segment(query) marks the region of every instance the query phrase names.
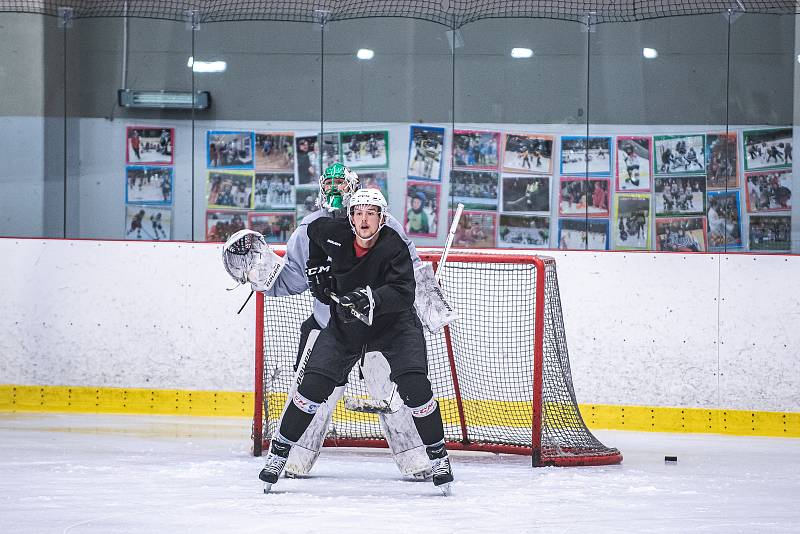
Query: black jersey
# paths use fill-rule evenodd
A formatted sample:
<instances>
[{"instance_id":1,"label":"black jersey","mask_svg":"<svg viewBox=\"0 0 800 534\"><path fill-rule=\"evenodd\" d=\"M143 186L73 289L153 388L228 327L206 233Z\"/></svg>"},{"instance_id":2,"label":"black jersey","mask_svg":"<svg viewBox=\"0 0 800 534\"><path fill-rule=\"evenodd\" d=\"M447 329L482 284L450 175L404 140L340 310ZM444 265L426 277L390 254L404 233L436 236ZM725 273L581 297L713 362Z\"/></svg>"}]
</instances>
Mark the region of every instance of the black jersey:
<instances>
[{"instance_id":1,"label":"black jersey","mask_svg":"<svg viewBox=\"0 0 800 534\"><path fill-rule=\"evenodd\" d=\"M358 288L363 288L369 285L373 292L375 307L372 327L367 329L377 332L384 329L393 322L407 315L414 316L413 306L415 295L415 283L412 259L407 245L396 231L388 226L384 226L376 237L376 244L361 258L356 257L354 246L355 236L347 218L337 219L322 217L309 224L307 231L309 239L309 257L311 262L322 262L329 256L333 262L331 271L335 281L336 293L341 296ZM363 323L357 322L349 324L367 328ZM332 317L336 316L332 308Z\"/></svg>"}]
</instances>

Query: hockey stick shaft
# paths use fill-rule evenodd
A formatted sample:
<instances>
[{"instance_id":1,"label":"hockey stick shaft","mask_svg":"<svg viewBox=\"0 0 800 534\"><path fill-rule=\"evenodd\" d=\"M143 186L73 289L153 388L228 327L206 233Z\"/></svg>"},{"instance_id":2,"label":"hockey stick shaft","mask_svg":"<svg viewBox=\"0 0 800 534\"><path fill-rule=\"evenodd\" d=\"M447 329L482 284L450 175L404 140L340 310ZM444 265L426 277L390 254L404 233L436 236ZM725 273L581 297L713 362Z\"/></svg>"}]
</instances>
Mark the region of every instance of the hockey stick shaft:
<instances>
[{"instance_id":1,"label":"hockey stick shaft","mask_svg":"<svg viewBox=\"0 0 800 534\"><path fill-rule=\"evenodd\" d=\"M442 253L442 255L435 274L435 279L437 283L439 282L445 263L457 229L464 207L463 203L459 203L453 218L446 243Z\"/></svg>"}]
</instances>

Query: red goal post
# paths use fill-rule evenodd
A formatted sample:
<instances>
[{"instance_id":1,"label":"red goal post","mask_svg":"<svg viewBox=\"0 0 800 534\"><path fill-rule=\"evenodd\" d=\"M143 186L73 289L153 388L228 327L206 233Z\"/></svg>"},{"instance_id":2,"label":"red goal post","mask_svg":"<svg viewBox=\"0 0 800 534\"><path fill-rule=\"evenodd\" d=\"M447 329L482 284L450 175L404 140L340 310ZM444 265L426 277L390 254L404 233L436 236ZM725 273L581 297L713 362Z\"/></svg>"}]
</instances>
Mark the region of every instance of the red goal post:
<instances>
[{"instance_id":1,"label":"red goal post","mask_svg":"<svg viewBox=\"0 0 800 534\"><path fill-rule=\"evenodd\" d=\"M449 301L459 313L459 319L435 335L425 330L431 383L441 409L449 449L530 455L534 466L606 465L622 461L619 450L605 446L586 428L576 400L571 377L554 258L498 251L478 252L460 250L449 253L440 283ZM272 298L257 294L255 365L255 404L253 428L253 454L260 455L275 431L294 373L300 323L311 314L312 296L307 292L300 295ZM341 400L334 411L325 446L386 447L377 415L348 411ZM368 397L355 367L349 378L345 396ZM441 252L422 252L419 257L437 267Z\"/></svg>"}]
</instances>

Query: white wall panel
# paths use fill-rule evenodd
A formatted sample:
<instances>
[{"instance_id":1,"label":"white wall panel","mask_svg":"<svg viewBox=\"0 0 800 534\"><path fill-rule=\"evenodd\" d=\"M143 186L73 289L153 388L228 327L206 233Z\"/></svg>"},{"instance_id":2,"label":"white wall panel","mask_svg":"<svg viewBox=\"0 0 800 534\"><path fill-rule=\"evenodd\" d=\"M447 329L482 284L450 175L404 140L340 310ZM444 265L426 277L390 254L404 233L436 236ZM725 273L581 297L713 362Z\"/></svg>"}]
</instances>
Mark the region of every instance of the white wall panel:
<instances>
[{"instance_id":1,"label":"white wall panel","mask_svg":"<svg viewBox=\"0 0 800 534\"><path fill-rule=\"evenodd\" d=\"M716 402L717 370L716 330L718 257L714 255L694 255L606 252L565 252L552 254L557 260L566 332L576 392L579 402L665 406L714 406Z\"/></svg>"},{"instance_id":2,"label":"white wall panel","mask_svg":"<svg viewBox=\"0 0 800 534\"><path fill-rule=\"evenodd\" d=\"M800 406L800 257L794 256L728 255L722 258L721 269L720 346L720 405L729 408L775 410L782 410L786 406L794 406L795 412Z\"/></svg>"},{"instance_id":3,"label":"white wall panel","mask_svg":"<svg viewBox=\"0 0 800 534\"><path fill-rule=\"evenodd\" d=\"M4 298L0 300L0 383L239 390L250 390L252 381L254 306L252 302L240 316L235 314L248 291L224 291L230 284L219 259L221 245L181 243L142 243L132 242L1 239L0 246L4 276L0 284Z\"/></svg>"},{"instance_id":4,"label":"white wall panel","mask_svg":"<svg viewBox=\"0 0 800 534\"><path fill-rule=\"evenodd\" d=\"M564 317L577 396L580 403L727 408L800 412L800 371L800 281L797 277L800 258L780 256L577 252L551 252L557 259ZM252 300L241 315L235 315L248 290L224 291L232 285L220 264L220 244L0 239L0 292L0 384L82 385L248 391L252 383L255 314Z\"/></svg>"}]
</instances>

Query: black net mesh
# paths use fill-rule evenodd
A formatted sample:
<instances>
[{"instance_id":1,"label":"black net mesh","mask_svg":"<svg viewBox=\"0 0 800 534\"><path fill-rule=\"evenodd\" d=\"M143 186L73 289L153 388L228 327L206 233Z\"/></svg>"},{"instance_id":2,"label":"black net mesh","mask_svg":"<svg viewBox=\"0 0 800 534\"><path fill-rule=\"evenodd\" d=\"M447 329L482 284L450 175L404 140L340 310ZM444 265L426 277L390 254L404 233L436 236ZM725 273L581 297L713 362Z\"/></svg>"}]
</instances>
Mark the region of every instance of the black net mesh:
<instances>
[{"instance_id":1,"label":"black net mesh","mask_svg":"<svg viewBox=\"0 0 800 534\"><path fill-rule=\"evenodd\" d=\"M487 450L500 445L503 452L531 453L533 420L536 268L529 257L476 255L482 261L449 261L441 281L444 290L461 317L449 327L454 362L449 359L446 334L426 334L430 380L441 407L447 441L467 446L478 444ZM548 260L546 271L546 291L543 369L541 459L543 464L559 463L559 459L582 457L619 457L618 451L605 447L586 428L577 405L571 379L554 261ZM294 376L292 368L296 358L300 324L311 312L311 296L306 293L298 296L264 299L264 421L262 443L266 443L276 430L278 419ZM328 439L363 440L382 439L378 415L348 411L341 400L334 413ZM351 373L344 397L369 397L356 368Z\"/></svg>"},{"instance_id":2,"label":"black net mesh","mask_svg":"<svg viewBox=\"0 0 800 534\"><path fill-rule=\"evenodd\" d=\"M549 18L585 22L589 14L596 23L633 21L673 16L717 13L729 10L766 14L792 14L797 12L798 2L792 1L701 0L694 2L687 0L654 0L642 1L630 0L588 1L566 0L450 0L444 1L422 0L316 0L273 1L239 0L158 1L154 0L56 0L0 0L0 11L44 14L58 16L60 7L70 7L74 18L111 17L127 16L173 20L187 20L187 12L195 12L197 22L210 22L244 20L258 20L320 22L322 16L329 21L374 17L398 17L422 19L455 28L477 20L489 18Z\"/></svg>"}]
</instances>

